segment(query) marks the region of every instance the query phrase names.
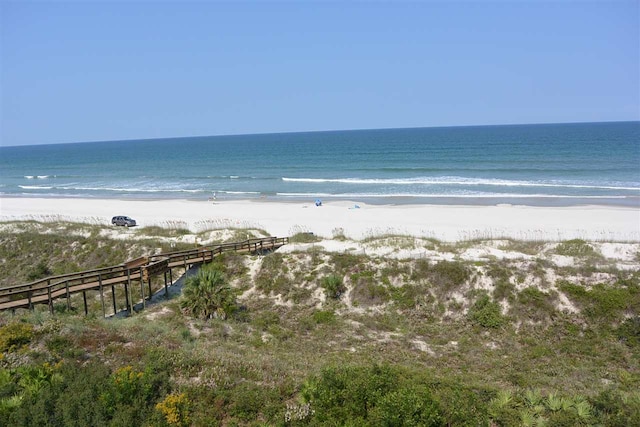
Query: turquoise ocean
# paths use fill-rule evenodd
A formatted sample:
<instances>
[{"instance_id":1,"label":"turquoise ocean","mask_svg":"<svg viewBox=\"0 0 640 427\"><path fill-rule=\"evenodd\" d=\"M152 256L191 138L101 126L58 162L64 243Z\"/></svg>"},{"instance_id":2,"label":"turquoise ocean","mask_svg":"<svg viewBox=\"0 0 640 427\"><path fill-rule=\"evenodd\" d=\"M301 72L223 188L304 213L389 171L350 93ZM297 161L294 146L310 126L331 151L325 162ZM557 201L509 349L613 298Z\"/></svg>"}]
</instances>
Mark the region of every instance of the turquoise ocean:
<instances>
[{"instance_id":1,"label":"turquoise ocean","mask_svg":"<svg viewBox=\"0 0 640 427\"><path fill-rule=\"evenodd\" d=\"M301 200L350 200L374 203L494 204L567 205L594 204L640 206L640 122L481 126L340 131L176 138L0 147L0 195L7 197L44 197L146 199L235 199Z\"/></svg>"}]
</instances>

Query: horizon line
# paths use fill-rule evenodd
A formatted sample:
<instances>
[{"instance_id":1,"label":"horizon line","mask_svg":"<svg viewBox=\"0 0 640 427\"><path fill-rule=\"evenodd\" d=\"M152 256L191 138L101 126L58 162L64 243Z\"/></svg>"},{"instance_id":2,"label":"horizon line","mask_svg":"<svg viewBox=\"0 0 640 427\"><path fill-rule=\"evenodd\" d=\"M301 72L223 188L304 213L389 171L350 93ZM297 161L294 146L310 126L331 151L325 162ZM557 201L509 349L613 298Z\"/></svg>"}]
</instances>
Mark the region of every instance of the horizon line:
<instances>
[{"instance_id":1,"label":"horizon line","mask_svg":"<svg viewBox=\"0 0 640 427\"><path fill-rule=\"evenodd\" d=\"M41 143L17 145L0 145L0 148L28 147L33 146L56 145L81 144L113 142L128 142L158 140L175 139L182 139L218 137L230 137L253 136L287 134L296 134L319 133L371 131L392 130L433 129L451 128L482 127L519 126L548 125L595 124L604 123L640 123L640 120L620 120L598 121L555 122L521 123L480 124L449 125L429 126L390 127L374 128L329 129L325 130L283 131L247 133L228 133L205 135L173 136L159 137L112 139L47 143Z\"/></svg>"}]
</instances>

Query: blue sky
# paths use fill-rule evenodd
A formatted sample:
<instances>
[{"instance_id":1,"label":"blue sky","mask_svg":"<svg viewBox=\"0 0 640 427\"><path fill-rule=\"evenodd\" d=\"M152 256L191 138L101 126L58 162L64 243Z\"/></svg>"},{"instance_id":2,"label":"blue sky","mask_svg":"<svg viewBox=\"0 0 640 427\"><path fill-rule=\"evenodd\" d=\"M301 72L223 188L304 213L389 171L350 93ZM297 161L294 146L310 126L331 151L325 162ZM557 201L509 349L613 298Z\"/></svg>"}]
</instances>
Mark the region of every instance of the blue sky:
<instances>
[{"instance_id":1,"label":"blue sky","mask_svg":"<svg viewBox=\"0 0 640 427\"><path fill-rule=\"evenodd\" d=\"M37 2L0 0L0 146L185 136L349 129L528 123L640 120L640 14L638 1L581 2L577 1L363 2L252 2L230 3L206 2Z\"/></svg>"}]
</instances>

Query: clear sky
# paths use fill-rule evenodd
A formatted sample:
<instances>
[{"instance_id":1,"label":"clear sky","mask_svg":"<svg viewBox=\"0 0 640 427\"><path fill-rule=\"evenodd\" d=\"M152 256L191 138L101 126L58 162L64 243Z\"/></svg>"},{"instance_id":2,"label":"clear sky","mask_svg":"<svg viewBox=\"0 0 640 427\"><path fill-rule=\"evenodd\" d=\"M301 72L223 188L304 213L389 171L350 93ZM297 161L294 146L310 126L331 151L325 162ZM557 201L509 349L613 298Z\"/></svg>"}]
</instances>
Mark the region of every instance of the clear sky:
<instances>
[{"instance_id":1,"label":"clear sky","mask_svg":"<svg viewBox=\"0 0 640 427\"><path fill-rule=\"evenodd\" d=\"M528 123L640 120L640 1L577 1L357 2L126 2L37 2L0 0L0 146L185 136L349 129Z\"/></svg>"}]
</instances>

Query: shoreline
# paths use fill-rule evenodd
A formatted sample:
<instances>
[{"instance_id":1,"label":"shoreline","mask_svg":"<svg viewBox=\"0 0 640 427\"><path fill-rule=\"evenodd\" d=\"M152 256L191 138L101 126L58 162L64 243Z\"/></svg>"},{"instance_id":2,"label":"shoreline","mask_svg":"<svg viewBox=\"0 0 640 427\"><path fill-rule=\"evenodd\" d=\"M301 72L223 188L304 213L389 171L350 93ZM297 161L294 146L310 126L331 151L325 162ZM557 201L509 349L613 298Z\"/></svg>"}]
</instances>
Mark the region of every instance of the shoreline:
<instances>
[{"instance_id":1,"label":"shoreline","mask_svg":"<svg viewBox=\"0 0 640 427\"><path fill-rule=\"evenodd\" d=\"M110 225L111 216L126 215L137 220L139 226L185 227L195 232L216 228L259 228L277 237L289 236L301 232L309 232L327 238L340 234L358 240L383 234L400 234L439 239L445 241L510 238L521 240L539 240L558 241L578 238L597 241L625 241L640 242L640 208L636 206L583 205L571 206L533 206L518 204L479 205L467 204L373 204L345 200L323 199L322 206L316 207L313 200L299 201L275 201L267 199L218 199L214 201L200 201L180 199L135 200L125 199L53 198L14 197L1 196L0 201L0 221L27 220L53 221L62 220Z\"/></svg>"},{"instance_id":2,"label":"shoreline","mask_svg":"<svg viewBox=\"0 0 640 427\"><path fill-rule=\"evenodd\" d=\"M341 202L358 203L370 205L408 206L412 205L459 206L488 206L515 205L533 207L574 207L582 206L627 207L640 209L640 196L557 196L553 195L489 196L459 196L437 195L422 196L410 195L326 195L328 194L287 196L270 194L262 194L253 196L218 193L216 201L223 202L259 202L282 203L309 203L318 198L326 202ZM81 195L44 195L22 194L0 194L0 199L58 199L81 200L97 200L144 201L160 201L173 202L177 201L194 202L211 202L210 196L194 197L152 197L128 196L112 197Z\"/></svg>"}]
</instances>

